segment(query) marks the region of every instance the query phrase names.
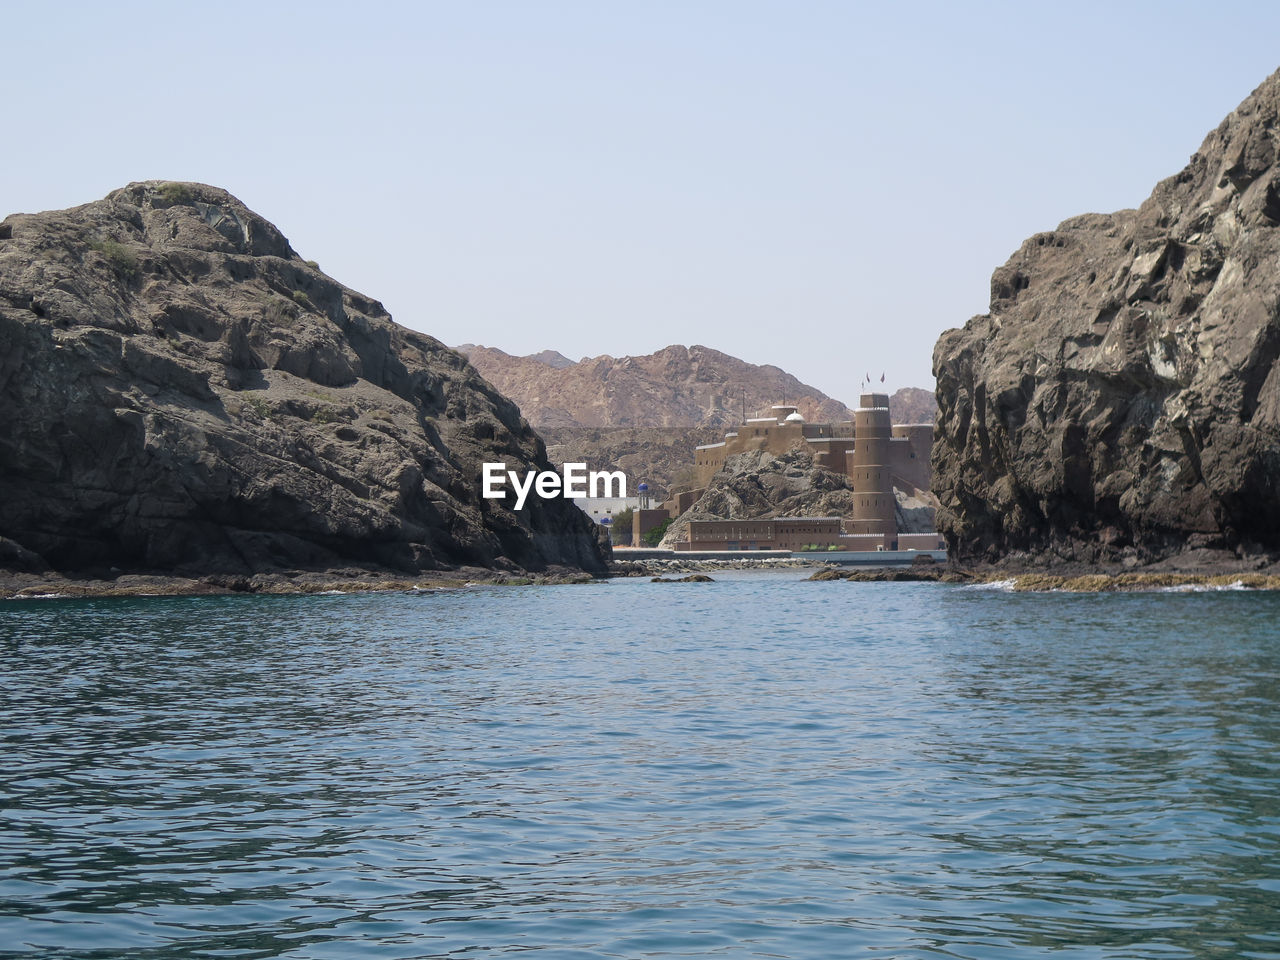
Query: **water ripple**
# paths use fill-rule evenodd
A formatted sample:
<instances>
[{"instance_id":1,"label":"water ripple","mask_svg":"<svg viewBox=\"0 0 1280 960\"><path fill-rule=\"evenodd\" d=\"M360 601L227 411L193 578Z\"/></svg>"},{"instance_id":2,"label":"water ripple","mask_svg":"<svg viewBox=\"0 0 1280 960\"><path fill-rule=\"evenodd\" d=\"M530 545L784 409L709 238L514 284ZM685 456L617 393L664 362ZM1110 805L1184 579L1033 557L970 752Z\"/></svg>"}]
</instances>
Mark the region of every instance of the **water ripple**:
<instances>
[{"instance_id":1,"label":"water ripple","mask_svg":"<svg viewBox=\"0 0 1280 960\"><path fill-rule=\"evenodd\" d=\"M0 958L471 958L531 951L542 957L1176 958L1280 958L1280 616L1280 599L1261 593L1051 595L974 591L934 584L809 584L789 572L734 575L688 589L637 583L388 596L53 600L0 604L0 738Z\"/></svg>"}]
</instances>

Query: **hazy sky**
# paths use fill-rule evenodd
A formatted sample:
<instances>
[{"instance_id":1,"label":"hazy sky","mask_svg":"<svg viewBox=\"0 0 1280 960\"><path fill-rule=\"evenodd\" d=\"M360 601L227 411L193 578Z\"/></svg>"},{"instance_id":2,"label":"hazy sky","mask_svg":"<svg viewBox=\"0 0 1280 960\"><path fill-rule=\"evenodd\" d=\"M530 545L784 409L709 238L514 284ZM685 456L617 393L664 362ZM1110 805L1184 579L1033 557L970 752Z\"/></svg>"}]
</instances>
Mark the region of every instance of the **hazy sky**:
<instances>
[{"instance_id":1,"label":"hazy sky","mask_svg":"<svg viewBox=\"0 0 1280 960\"><path fill-rule=\"evenodd\" d=\"M337 279L382 301L398 321L453 345L470 340L520 354L553 347L569 356L644 354L670 343L702 343L758 363L774 363L848 403L863 373L888 371L888 386L932 386L931 350L938 333L986 309L990 274L1030 235L1075 214L1138 205L1158 180L1179 170L1207 133L1280 63L1280 3L999 3L671 2L229 3L225 4L0 2L4 41L4 162L0 215L83 204L135 179L196 180L223 186L282 229L295 248Z\"/></svg>"}]
</instances>

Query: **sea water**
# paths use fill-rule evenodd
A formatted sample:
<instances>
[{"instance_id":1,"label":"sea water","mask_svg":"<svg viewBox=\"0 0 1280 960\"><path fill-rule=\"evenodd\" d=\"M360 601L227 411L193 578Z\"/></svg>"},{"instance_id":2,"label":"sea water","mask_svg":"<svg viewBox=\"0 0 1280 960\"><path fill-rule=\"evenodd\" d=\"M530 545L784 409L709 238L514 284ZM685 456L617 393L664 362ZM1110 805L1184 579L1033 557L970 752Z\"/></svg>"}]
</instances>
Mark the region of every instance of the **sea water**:
<instances>
[{"instance_id":1,"label":"sea water","mask_svg":"<svg viewBox=\"0 0 1280 960\"><path fill-rule=\"evenodd\" d=\"M816 583L786 571L717 575L717 583L488 587L424 594L12 601L0 604L0 957L104 958L749 957L774 958L1280 958L1280 596L1266 593L1021 594L937 584Z\"/></svg>"}]
</instances>

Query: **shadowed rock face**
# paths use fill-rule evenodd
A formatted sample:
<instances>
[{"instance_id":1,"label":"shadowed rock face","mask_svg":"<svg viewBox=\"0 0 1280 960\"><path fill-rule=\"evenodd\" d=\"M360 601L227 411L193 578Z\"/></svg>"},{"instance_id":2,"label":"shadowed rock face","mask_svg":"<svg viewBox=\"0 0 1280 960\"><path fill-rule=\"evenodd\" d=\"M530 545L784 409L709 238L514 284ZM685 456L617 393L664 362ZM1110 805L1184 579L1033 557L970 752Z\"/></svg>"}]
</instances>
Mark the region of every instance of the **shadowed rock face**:
<instances>
[{"instance_id":1,"label":"shadowed rock face","mask_svg":"<svg viewBox=\"0 0 1280 960\"><path fill-rule=\"evenodd\" d=\"M933 456L934 490L942 504L938 524L960 559L995 559L1019 551L1071 560L1159 559L1191 547L1280 550L1280 228L1280 79L1277 72L1207 137L1184 171L1160 183L1139 210L1071 218L1054 231L1033 236L992 278L990 313L942 335L933 354L939 410Z\"/></svg>"},{"instance_id":2,"label":"shadowed rock face","mask_svg":"<svg viewBox=\"0 0 1280 960\"><path fill-rule=\"evenodd\" d=\"M397 326L379 303L343 286L299 258L279 231L225 191L200 184L134 183L97 202L65 211L9 216L0 229L0 566L212 572L327 567L355 563L410 570L472 565L541 569L553 563L600 571L605 563L592 523L569 501L532 499L520 513L480 496L481 462L502 460L518 471L549 468L542 443L510 402L478 375L462 357L430 337Z\"/></svg>"}]
</instances>

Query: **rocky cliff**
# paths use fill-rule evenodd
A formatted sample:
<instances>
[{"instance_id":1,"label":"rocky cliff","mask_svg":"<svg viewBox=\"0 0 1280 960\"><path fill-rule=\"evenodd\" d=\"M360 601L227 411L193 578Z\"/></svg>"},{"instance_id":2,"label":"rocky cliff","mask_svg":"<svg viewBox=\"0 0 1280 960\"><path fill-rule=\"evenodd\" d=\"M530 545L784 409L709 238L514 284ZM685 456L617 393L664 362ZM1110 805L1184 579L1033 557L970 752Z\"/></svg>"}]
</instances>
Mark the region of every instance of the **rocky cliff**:
<instances>
[{"instance_id":1,"label":"rocky cliff","mask_svg":"<svg viewBox=\"0 0 1280 960\"><path fill-rule=\"evenodd\" d=\"M431 338L396 325L379 303L334 281L295 253L280 231L223 190L197 184L134 183L99 201L65 211L9 216L0 229L0 566L82 571L246 572L362 565L413 571L471 565L541 569L553 564L600 570L605 562L592 525L569 501L533 499L520 513L480 496L480 463L503 460L519 471L549 468L542 443L511 403L475 372L463 357Z\"/></svg>"},{"instance_id":2,"label":"rocky cliff","mask_svg":"<svg viewBox=\"0 0 1280 960\"><path fill-rule=\"evenodd\" d=\"M992 276L990 312L941 337L933 354L939 409L933 458L934 490L941 500L940 527L960 559L996 559L1022 553L1039 559L1145 562L1204 547L1247 554L1280 549L1280 168L1280 75L1273 75L1212 132L1183 171L1161 183L1138 210L1079 216L1030 239Z\"/></svg>"}]
</instances>

